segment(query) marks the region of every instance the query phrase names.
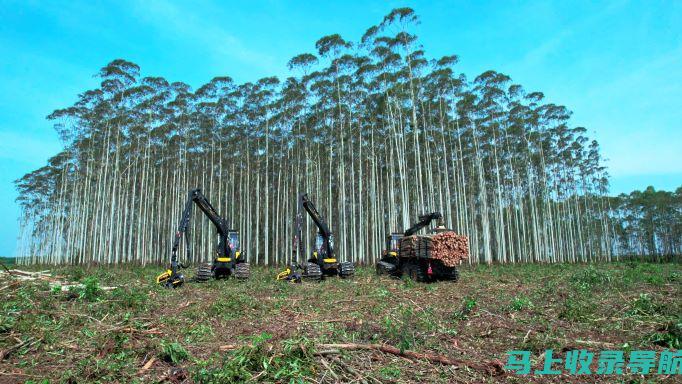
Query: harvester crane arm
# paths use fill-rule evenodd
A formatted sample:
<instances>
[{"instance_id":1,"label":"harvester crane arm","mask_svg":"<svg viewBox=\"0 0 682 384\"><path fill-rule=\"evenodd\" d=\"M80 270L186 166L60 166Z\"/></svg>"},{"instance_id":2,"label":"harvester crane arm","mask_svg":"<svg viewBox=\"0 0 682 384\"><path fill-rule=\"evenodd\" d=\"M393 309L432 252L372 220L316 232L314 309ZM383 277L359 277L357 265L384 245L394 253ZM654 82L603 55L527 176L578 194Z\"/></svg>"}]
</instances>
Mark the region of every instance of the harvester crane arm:
<instances>
[{"instance_id":1,"label":"harvester crane arm","mask_svg":"<svg viewBox=\"0 0 682 384\"><path fill-rule=\"evenodd\" d=\"M327 223L305 192L298 195L298 206L295 220L294 253L291 264L283 271L277 275L277 280L300 282L304 279L320 280L327 276L337 276L344 278L353 276L355 272L354 264L349 261L337 261L334 250L334 236ZM306 243L302 241L303 210L305 210L317 227L317 235L314 250L305 263L299 264L294 257L306 254L304 247Z\"/></svg>"},{"instance_id":2,"label":"harvester crane arm","mask_svg":"<svg viewBox=\"0 0 682 384\"><path fill-rule=\"evenodd\" d=\"M187 246L187 262L191 262L191 249L188 230L192 212L193 205L196 204L202 212L206 215L216 228L219 237L217 253L217 258L232 258L234 253L229 240L228 241L229 229L226 220L218 214L216 210L201 191L201 189L194 189L189 192L181 218L177 229L172 247L171 260L171 268L157 278L157 282L165 281L167 286L181 285L184 278L178 271L179 268L187 268L188 265L178 262L177 252L179 247L180 240L184 235Z\"/></svg>"},{"instance_id":3,"label":"harvester crane arm","mask_svg":"<svg viewBox=\"0 0 682 384\"><path fill-rule=\"evenodd\" d=\"M223 257L229 257L232 253L229 242L227 241L228 231L229 230L225 219L221 217L203 194L200 189L194 189L189 192L175 238L172 249L172 256L171 263L177 262L177 251L181 237L184 233L187 243L187 257L190 261L190 249L188 239L188 229L192 211L192 205L196 204L199 208L209 219L215 226L219 236L218 253Z\"/></svg>"},{"instance_id":4,"label":"harvester crane arm","mask_svg":"<svg viewBox=\"0 0 682 384\"><path fill-rule=\"evenodd\" d=\"M419 221L411 227L404 232L404 236L409 236L413 235L430 224L433 220L437 220L439 226L443 224L442 216L440 212L433 212L425 214L419 216Z\"/></svg>"},{"instance_id":5,"label":"harvester crane arm","mask_svg":"<svg viewBox=\"0 0 682 384\"><path fill-rule=\"evenodd\" d=\"M319 234L321 235L324 241L324 247L327 255L333 255L332 233L329 228L325 220L317 210L313 202L309 200L307 193L299 195L299 203L306 211L314 222L318 229Z\"/></svg>"}]
</instances>

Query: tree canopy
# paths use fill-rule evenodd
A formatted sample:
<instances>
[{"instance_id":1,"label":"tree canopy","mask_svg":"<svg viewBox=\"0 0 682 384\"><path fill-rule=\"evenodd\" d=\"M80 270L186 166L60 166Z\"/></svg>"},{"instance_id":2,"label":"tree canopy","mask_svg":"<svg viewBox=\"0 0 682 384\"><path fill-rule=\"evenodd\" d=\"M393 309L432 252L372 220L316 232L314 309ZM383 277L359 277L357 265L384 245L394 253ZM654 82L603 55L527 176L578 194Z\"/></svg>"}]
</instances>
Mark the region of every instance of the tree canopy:
<instances>
[{"instance_id":1,"label":"tree canopy","mask_svg":"<svg viewBox=\"0 0 682 384\"><path fill-rule=\"evenodd\" d=\"M542 92L529 92L506 75L490 69L471 80L457 71L457 55L428 59L413 30L418 18L410 8L398 8L387 15L379 25L370 27L359 42L350 42L335 34L323 37L314 45L319 56L305 52L288 61L292 76L282 81L272 76L240 85L227 76L217 77L194 91L189 85L156 77L142 77L138 65L118 58L99 70L100 87L80 93L77 103L48 115L65 143L64 150L39 169L16 181L22 210L21 254L30 262L110 263L166 261L187 190L200 187L234 228L241 230L243 247L250 262L270 264L288 261L296 256L292 243L297 195L307 191L334 230L341 259L369 263L378 259L385 234L409 227L419 213L441 210L448 226L471 238L472 262L573 261L606 260L625 252L680 252L679 190L670 196L648 190L635 196L607 198L608 176L596 141L587 136L585 128L571 126L568 108L544 101ZM193 220L194 253L204 260L211 260L215 245L212 229L206 220ZM659 232L658 219L677 223L676 232ZM662 204L666 198L677 199L677 213L667 214ZM312 235L313 228L308 222L305 233Z\"/></svg>"}]
</instances>

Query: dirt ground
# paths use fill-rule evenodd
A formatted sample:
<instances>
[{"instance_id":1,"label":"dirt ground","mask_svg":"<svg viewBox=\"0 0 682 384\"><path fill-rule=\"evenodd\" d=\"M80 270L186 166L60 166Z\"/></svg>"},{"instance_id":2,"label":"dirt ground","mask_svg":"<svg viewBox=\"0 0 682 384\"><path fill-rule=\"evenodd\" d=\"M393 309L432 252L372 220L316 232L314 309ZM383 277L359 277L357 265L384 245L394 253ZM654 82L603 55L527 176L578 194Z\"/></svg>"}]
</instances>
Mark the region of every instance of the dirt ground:
<instances>
[{"instance_id":1,"label":"dirt ground","mask_svg":"<svg viewBox=\"0 0 682 384\"><path fill-rule=\"evenodd\" d=\"M88 268L74 267L52 268L50 273L84 283L84 287L64 292L40 281L14 282L6 276L0 282L0 383L30 382L171 383L286 382L332 383L336 382L379 383L614 382L680 382L680 375L637 375L624 368L622 375L571 376L566 370L560 375L519 375L504 368L509 350L530 350L533 369L542 370L547 349L552 349L554 357L565 358L567 351L584 349L598 353L605 350L629 351L679 349L682 338L682 264L615 263L584 265L499 265L462 268L460 281L428 284L376 276L371 268L361 268L354 279L329 278L321 283L290 284L273 280L277 269L252 268L252 278L247 281L226 280L187 284L173 291L153 285L154 276L162 269L148 267ZM110 291L100 290L102 285L121 287Z\"/></svg>"}]
</instances>

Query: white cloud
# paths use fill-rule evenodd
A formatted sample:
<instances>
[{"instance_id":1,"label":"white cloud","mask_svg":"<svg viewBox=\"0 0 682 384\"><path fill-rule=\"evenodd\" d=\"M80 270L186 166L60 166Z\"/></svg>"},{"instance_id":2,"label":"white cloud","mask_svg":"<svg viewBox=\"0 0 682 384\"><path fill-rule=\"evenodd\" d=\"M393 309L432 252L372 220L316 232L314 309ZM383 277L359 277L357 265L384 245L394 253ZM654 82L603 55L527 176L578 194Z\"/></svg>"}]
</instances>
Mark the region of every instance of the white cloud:
<instances>
[{"instance_id":1,"label":"white cloud","mask_svg":"<svg viewBox=\"0 0 682 384\"><path fill-rule=\"evenodd\" d=\"M148 23L165 35L184 40L201 47L215 62L220 63L237 60L246 65L258 68L271 73L282 70L275 64L276 60L268 54L250 48L226 28L215 20L211 20L211 15L202 14L200 9L205 8L202 4L192 4L192 9L183 9L180 5L163 0L135 1L133 8L134 14L142 20Z\"/></svg>"}]
</instances>

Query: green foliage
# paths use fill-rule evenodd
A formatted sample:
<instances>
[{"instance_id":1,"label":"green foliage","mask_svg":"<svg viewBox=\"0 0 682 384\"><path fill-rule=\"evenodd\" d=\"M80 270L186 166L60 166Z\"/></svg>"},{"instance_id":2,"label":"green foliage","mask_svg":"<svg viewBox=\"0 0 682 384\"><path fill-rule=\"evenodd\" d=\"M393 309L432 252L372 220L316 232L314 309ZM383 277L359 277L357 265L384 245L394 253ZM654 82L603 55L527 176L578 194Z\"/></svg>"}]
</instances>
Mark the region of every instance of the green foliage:
<instances>
[{"instance_id":1,"label":"green foliage","mask_svg":"<svg viewBox=\"0 0 682 384\"><path fill-rule=\"evenodd\" d=\"M10 268L14 266L16 262L16 258L12 257L0 257L0 263L4 264L6 267Z\"/></svg>"},{"instance_id":2,"label":"green foliage","mask_svg":"<svg viewBox=\"0 0 682 384\"><path fill-rule=\"evenodd\" d=\"M67 277L68 276L70 280L77 281L81 281L86 274L85 270L81 267L75 267L68 269Z\"/></svg>"},{"instance_id":3,"label":"green foliage","mask_svg":"<svg viewBox=\"0 0 682 384\"><path fill-rule=\"evenodd\" d=\"M389 380L395 380L401 378L402 374L401 368L393 365L388 365L381 368L380 368L379 372L382 379Z\"/></svg>"},{"instance_id":4,"label":"green foliage","mask_svg":"<svg viewBox=\"0 0 682 384\"><path fill-rule=\"evenodd\" d=\"M509 309L513 311L521 311L527 309L533 308L533 304L529 298L524 296L518 296L513 298L509 304Z\"/></svg>"},{"instance_id":5,"label":"green foliage","mask_svg":"<svg viewBox=\"0 0 682 384\"><path fill-rule=\"evenodd\" d=\"M643 191L638 190L612 198L612 206L618 214L618 219L614 221L616 234L620 247L631 252L636 255L648 255L647 260L662 260L664 255L679 254L680 250L682 227L682 188L678 188L675 192L656 190L651 185Z\"/></svg>"},{"instance_id":6,"label":"green foliage","mask_svg":"<svg viewBox=\"0 0 682 384\"><path fill-rule=\"evenodd\" d=\"M16 323L16 318L13 316L6 314L0 314L0 334L10 332L14 327Z\"/></svg>"},{"instance_id":7,"label":"green foliage","mask_svg":"<svg viewBox=\"0 0 682 384\"><path fill-rule=\"evenodd\" d=\"M578 288L582 290L588 290L592 288L608 284L611 282L612 278L611 274L607 271L603 269L598 269L593 264L582 270L574 273L571 278L572 283Z\"/></svg>"},{"instance_id":8,"label":"green foliage","mask_svg":"<svg viewBox=\"0 0 682 384\"><path fill-rule=\"evenodd\" d=\"M218 316L226 320L235 319L242 315L246 311L250 309L258 310L262 309L262 304L260 301L252 299L246 295L239 295L224 297L218 297L213 305L212 304L209 310L209 315L214 316Z\"/></svg>"},{"instance_id":9,"label":"green foliage","mask_svg":"<svg viewBox=\"0 0 682 384\"><path fill-rule=\"evenodd\" d=\"M570 321L581 322L587 321L589 319L593 312L594 305L590 302L592 298L590 295L584 294L579 294L577 295L573 294L566 299L559 314L559 318Z\"/></svg>"},{"instance_id":10,"label":"green foliage","mask_svg":"<svg viewBox=\"0 0 682 384\"><path fill-rule=\"evenodd\" d=\"M417 283L406 275L405 274L402 278L403 283L400 287L404 290L411 290L415 288L416 285L417 287Z\"/></svg>"},{"instance_id":11,"label":"green foliage","mask_svg":"<svg viewBox=\"0 0 682 384\"><path fill-rule=\"evenodd\" d=\"M632 303L631 308L627 313L627 315L632 316L654 316L665 312L665 308L659 304L654 301L649 294L643 293Z\"/></svg>"},{"instance_id":12,"label":"green foliage","mask_svg":"<svg viewBox=\"0 0 682 384\"><path fill-rule=\"evenodd\" d=\"M210 340L214 335L213 329L211 325L205 324L197 324L189 329L187 332L187 335L190 340L199 341L203 341Z\"/></svg>"},{"instance_id":13,"label":"green foliage","mask_svg":"<svg viewBox=\"0 0 682 384\"><path fill-rule=\"evenodd\" d=\"M114 289L111 293L111 297L114 302L118 306L123 308L132 309L139 309L143 308L148 301L149 297L145 290L139 288L131 287L124 288L118 288Z\"/></svg>"},{"instance_id":14,"label":"green foliage","mask_svg":"<svg viewBox=\"0 0 682 384\"><path fill-rule=\"evenodd\" d=\"M79 300L94 302L100 300L100 296L103 291L102 290L99 285L99 280L96 276L91 276L86 278L83 282L83 286L70 287L69 292L75 294Z\"/></svg>"},{"instance_id":15,"label":"green foliage","mask_svg":"<svg viewBox=\"0 0 682 384\"><path fill-rule=\"evenodd\" d=\"M253 380L257 375L259 381L270 382L288 382L293 383L304 382L305 378L311 376L315 369L315 362L313 354L313 344L306 338L289 339L281 342L281 348L274 348L270 343L272 335L265 333L247 339L248 344L224 356L220 364L213 360L198 362L198 368L194 371L193 378L197 383L243 382Z\"/></svg>"},{"instance_id":16,"label":"green foliage","mask_svg":"<svg viewBox=\"0 0 682 384\"><path fill-rule=\"evenodd\" d=\"M386 337L402 351L411 349L421 341L418 337L418 332L424 329L428 321L424 322L415 312L411 306L401 305L395 310L396 316L386 315L383 319L383 326Z\"/></svg>"},{"instance_id":17,"label":"green foliage","mask_svg":"<svg viewBox=\"0 0 682 384\"><path fill-rule=\"evenodd\" d=\"M391 296L391 292L384 287L378 287L375 289L376 295L380 298L387 298Z\"/></svg>"},{"instance_id":18,"label":"green foliage","mask_svg":"<svg viewBox=\"0 0 682 384\"><path fill-rule=\"evenodd\" d=\"M456 320L466 320L471 312L476 308L477 304L476 299L471 297L465 297L461 308L453 313L453 318Z\"/></svg>"},{"instance_id":19,"label":"green foliage","mask_svg":"<svg viewBox=\"0 0 682 384\"><path fill-rule=\"evenodd\" d=\"M180 344L176 342L168 342L162 339L161 344L161 358L165 361L173 364L177 364L188 359L190 356L189 352Z\"/></svg>"},{"instance_id":20,"label":"green foliage","mask_svg":"<svg viewBox=\"0 0 682 384\"><path fill-rule=\"evenodd\" d=\"M678 318L676 321L668 323L664 328L647 336L644 341L649 344L658 345L665 348L676 349L682 348L682 318Z\"/></svg>"}]
</instances>

